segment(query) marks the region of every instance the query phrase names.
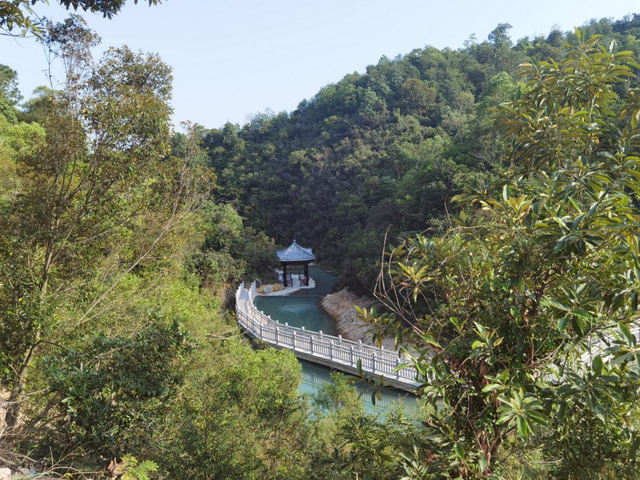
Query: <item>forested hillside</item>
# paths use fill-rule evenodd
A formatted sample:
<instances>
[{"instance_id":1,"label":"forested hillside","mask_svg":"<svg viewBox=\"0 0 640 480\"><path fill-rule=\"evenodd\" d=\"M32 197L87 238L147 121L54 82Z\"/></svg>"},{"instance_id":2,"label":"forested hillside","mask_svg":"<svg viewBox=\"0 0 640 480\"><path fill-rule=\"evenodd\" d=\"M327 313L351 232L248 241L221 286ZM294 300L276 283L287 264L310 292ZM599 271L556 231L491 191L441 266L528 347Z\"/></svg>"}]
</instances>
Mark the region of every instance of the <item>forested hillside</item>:
<instances>
[{"instance_id":1,"label":"forested hillside","mask_svg":"<svg viewBox=\"0 0 640 480\"><path fill-rule=\"evenodd\" d=\"M210 131L203 139L218 180L215 199L233 204L251 226L265 233L286 246L293 237L317 250L322 263L340 272L344 283L358 290L372 291L378 272L385 234L392 245L408 235L426 230L437 233L446 222L447 202L467 184L483 188L505 163L505 144L496 131L491 109L513 97L518 88L518 65L531 59L538 61L562 57L565 43L576 42L575 34L554 30L547 37L523 38L514 43L509 36L509 25L500 24L484 42L468 41L465 47L457 50L423 47L391 60L385 57L362 74L353 73L327 86L292 112L258 114L245 126L230 124ZM639 18L634 17L619 21L599 20L583 27L585 35L603 34L603 46L616 39L618 49L638 51Z\"/></svg>"},{"instance_id":2,"label":"forested hillside","mask_svg":"<svg viewBox=\"0 0 640 480\"><path fill-rule=\"evenodd\" d=\"M39 88L25 101L15 69L0 65L0 478L9 470L22 478L95 479L468 480L637 479L640 438L640 347L637 340L640 273L640 16L592 22L573 32L511 41L507 24L498 25L487 40L456 50L425 47L350 75L324 89L290 113L256 115L249 123L209 130L186 122L177 133L172 127L172 70L158 55L112 46L98 59L91 54L101 39L77 14L60 23L42 22L34 32L65 73L63 83ZM345 375L337 374L314 395L300 396L301 365L292 354L246 338L236 324L232 294L239 281L274 276L276 243L287 244L294 237L309 246L355 290L373 291L380 266L387 267L377 290L382 309L360 313L378 339L392 337L419 374L418 407L409 413L399 406L384 414L367 412ZM30 7L42 2L0 2L0 31L33 30ZM61 0L59 4L115 16L125 2L118 0Z\"/></svg>"}]
</instances>

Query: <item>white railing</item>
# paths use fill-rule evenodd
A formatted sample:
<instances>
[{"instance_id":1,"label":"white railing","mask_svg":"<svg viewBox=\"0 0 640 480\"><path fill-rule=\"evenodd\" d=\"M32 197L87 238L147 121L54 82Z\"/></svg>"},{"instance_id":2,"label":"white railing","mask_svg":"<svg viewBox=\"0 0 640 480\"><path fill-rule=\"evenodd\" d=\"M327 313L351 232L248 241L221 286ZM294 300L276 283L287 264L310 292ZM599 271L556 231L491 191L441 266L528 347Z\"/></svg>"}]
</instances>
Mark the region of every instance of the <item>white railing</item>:
<instances>
[{"instance_id":1,"label":"white railing","mask_svg":"<svg viewBox=\"0 0 640 480\"><path fill-rule=\"evenodd\" d=\"M396 386L405 385L411 389L418 387L417 372L414 367L400 367L406 360L399 353L345 339L317 332L308 331L303 328L291 327L287 323L281 324L257 309L253 303L256 296L255 281L247 291L243 281L236 293L236 312L238 324L250 335L277 347L292 350L310 360L316 359L320 363L329 364L338 369L358 370L358 364L364 372L393 380Z\"/></svg>"}]
</instances>

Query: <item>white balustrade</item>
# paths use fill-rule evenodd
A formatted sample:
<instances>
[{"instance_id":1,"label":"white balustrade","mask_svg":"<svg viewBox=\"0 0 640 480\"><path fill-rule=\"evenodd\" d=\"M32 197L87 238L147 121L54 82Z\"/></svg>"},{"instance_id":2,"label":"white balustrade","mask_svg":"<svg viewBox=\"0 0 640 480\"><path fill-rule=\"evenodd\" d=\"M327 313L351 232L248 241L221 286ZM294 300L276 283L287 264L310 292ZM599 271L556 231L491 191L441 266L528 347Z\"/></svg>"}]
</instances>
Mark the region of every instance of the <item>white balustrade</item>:
<instances>
[{"instance_id":1,"label":"white balustrade","mask_svg":"<svg viewBox=\"0 0 640 480\"><path fill-rule=\"evenodd\" d=\"M416 369L412 367L398 368L402 362L398 353L352 341L344 339L340 336L325 335L322 331L316 333L308 331L303 328L291 327L286 323L282 325L256 308L254 302L256 295L256 285L254 281L247 290L243 281L236 292L236 307L237 321L243 329L253 336L280 348L287 348L312 360L316 358L339 369L347 367L352 370L357 370L359 361L363 371L382 376L395 381L396 386L405 386L412 390L419 385Z\"/></svg>"}]
</instances>

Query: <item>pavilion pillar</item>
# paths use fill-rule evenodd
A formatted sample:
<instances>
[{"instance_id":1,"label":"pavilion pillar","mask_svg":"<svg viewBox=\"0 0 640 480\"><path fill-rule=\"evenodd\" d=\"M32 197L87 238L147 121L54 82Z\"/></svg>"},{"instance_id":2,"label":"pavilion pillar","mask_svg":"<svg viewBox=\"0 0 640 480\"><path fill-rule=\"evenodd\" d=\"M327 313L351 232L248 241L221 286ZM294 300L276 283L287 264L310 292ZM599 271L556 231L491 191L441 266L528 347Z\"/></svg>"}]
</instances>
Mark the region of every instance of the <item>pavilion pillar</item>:
<instances>
[{"instance_id":1,"label":"pavilion pillar","mask_svg":"<svg viewBox=\"0 0 640 480\"><path fill-rule=\"evenodd\" d=\"M288 284L287 283L287 265L285 264L283 264L283 283L285 288L287 288Z\"/></svg>"},{"instance_id":2,"label":"pavilion pillar","mask_svg":"<svg viewBox=\"0 0 640 480\"><path fill-rule=\"evenodd\" d=\"M308 262L304 264L304 273L306 285L304 286L309 286L309 264Z\"/></svg>"}]
</instances>

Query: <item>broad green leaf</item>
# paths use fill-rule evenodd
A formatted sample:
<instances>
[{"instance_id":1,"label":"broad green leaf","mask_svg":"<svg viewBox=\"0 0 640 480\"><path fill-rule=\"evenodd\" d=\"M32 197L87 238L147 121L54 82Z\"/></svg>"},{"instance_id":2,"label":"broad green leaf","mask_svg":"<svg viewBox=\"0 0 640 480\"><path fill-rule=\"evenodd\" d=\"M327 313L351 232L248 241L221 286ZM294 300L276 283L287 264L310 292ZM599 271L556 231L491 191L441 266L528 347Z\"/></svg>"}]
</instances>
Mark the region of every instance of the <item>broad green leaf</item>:
<instances>
[{"instance_id":1,"label":"broad green leaf","mask_svg":"<svg viewBox=\"0 0 640 480\"><path fill-rule=\"evenodd\" d=\"M570 318L566 316L561 318L560 318L557 323L557 327L560 332L563 332L566 328L568 324L569 319Z\"/></svg>"},{"instance_id":2,"label":"broad green leaf","mask_svg":"<svg viewBox=\"0 0 640 480\"><path fill-rule=\"evenodd\" d=\"M551 306L558 309L569 312L571 311L571 308L567 305L559 300L549 298L545 298L540 302L544 305L547 306Z\"/></svg>"},{"instance_id":3,"label":"broad green leaf","mask_svg":"<svg viewBox=\"0 0 640 480\"><path fill-rule=\"evenodd\" d=\"M498 384L487 384L482 390L483 393L486 393L502 388L502 385Z\"/></svg>"},{"instance_id":4,"label":"broad green leaf","mask_svg":"<svg viewBox=\"0 0 640 480\"><path fill-rule=\"evenodd\" d=\"M629 329L625 324L621 323L618 324L620 331L626 340L629 345L634 346L636 345L636 340L635 336L631 333Z\"/></svg>"},{"instance_id":5,"label":"broad green leaf","mask_svg":"<svg viewBox=\"0 0 640 480\"><path fill-rule=\"evenodd\" d=\"M602 360L602 356L598 355L593 359L592 364L592 369L597 376L601 376L603 364Z\"/></svg>"}]
</instances>

